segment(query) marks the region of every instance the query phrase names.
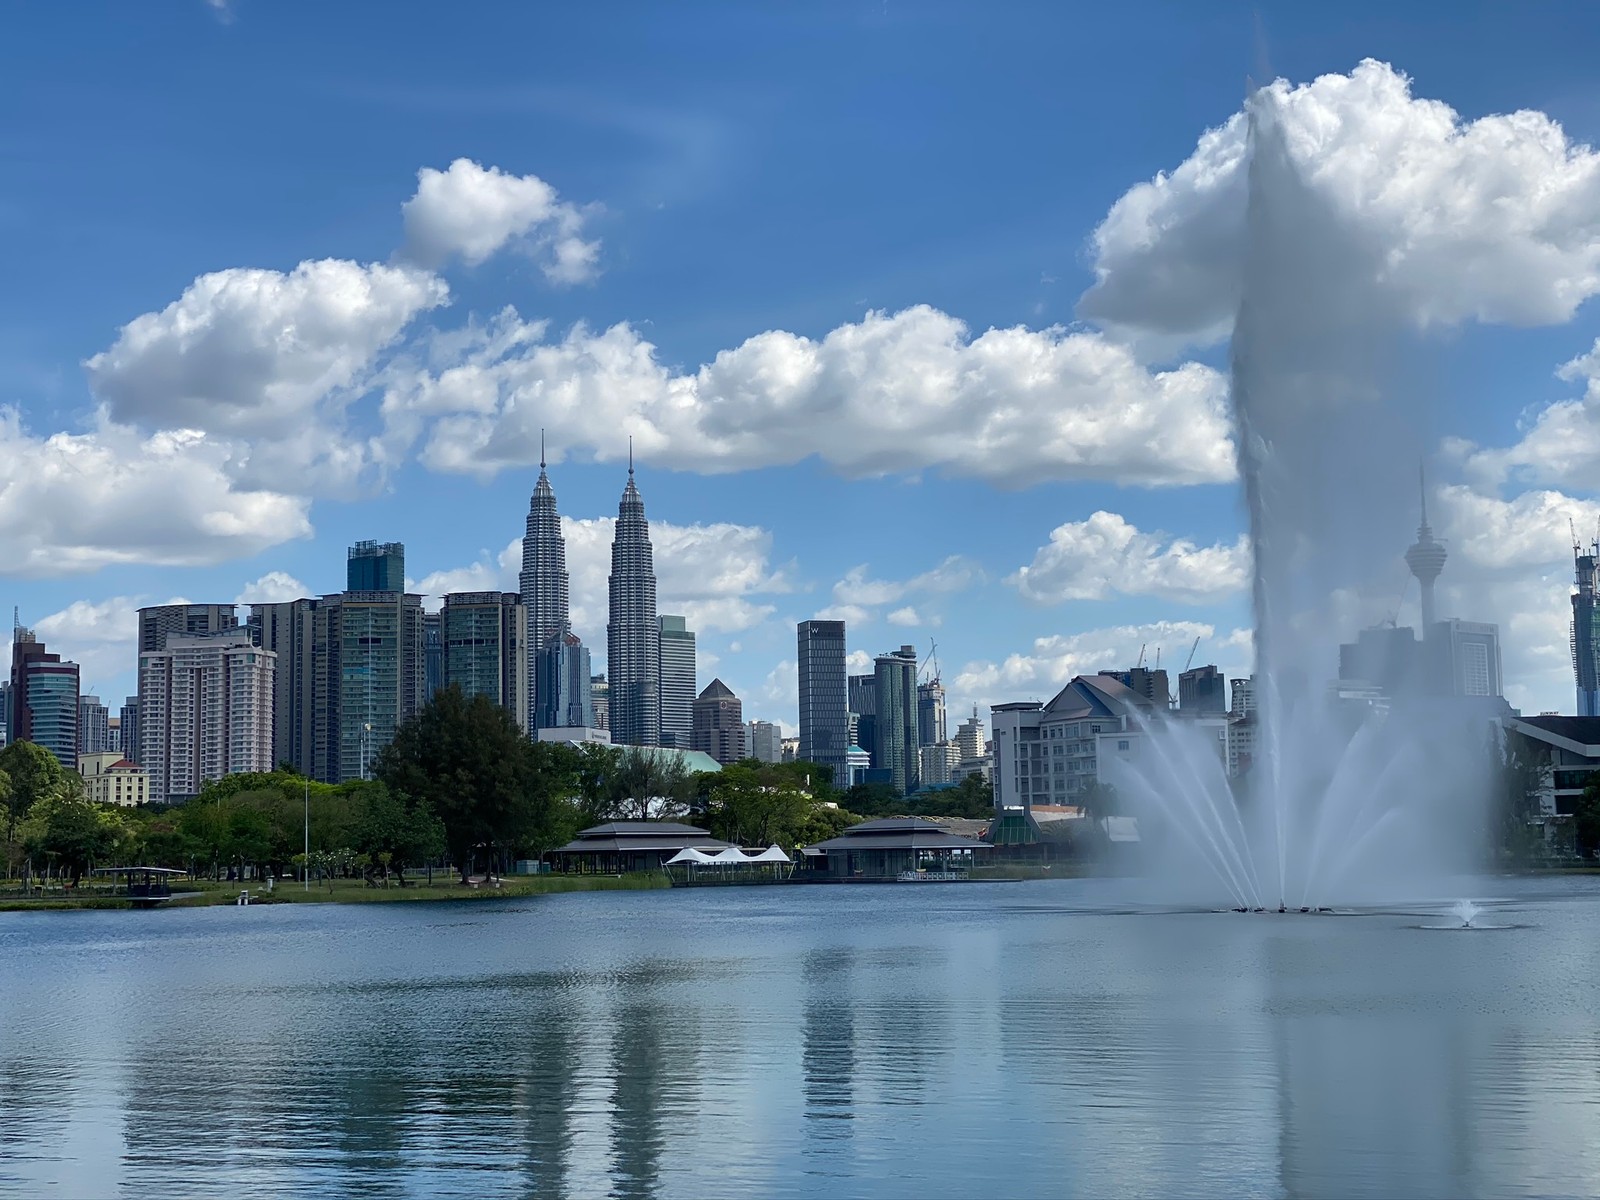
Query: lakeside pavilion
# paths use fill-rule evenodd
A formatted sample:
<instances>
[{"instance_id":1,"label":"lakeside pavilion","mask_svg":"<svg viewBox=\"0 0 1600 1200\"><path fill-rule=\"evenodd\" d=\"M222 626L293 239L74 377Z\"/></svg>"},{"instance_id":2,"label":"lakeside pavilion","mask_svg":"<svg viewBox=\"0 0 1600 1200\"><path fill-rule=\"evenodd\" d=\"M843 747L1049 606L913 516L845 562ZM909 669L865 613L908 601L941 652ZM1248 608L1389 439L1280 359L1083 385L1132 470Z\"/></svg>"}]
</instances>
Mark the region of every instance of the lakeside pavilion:
<instances>
[{"instance_id":1,"label":"lakeside pavilion","mask_svg":"<svg viewBox=\"0 0 1600 1200\"><path fill-rule=\"evenodd\" d=\"M934 821L913 817L897 817L866 821L851 827L839 836L806 848L803 856L813 877L841 880L871 880L896 879L905 871L967 872L981 854L987 856L993 847L976 839L955 834Z\"/></svg>"},{"instance_id":2,"label":"lakeside pavilion","mask_svg":"<svg viewBox=\"0 0 1600 1200\"><path fill-rule=\"evenodd\" d=\"M661 869L667 861L687 849L696 849L712 855L730 848L730 843L713 838L706 829L673 822L645 820L612 822L582 830L573 841L546 854L554 870L563 873L592 874L614 874Z\"/></svg>"}]
</instances>

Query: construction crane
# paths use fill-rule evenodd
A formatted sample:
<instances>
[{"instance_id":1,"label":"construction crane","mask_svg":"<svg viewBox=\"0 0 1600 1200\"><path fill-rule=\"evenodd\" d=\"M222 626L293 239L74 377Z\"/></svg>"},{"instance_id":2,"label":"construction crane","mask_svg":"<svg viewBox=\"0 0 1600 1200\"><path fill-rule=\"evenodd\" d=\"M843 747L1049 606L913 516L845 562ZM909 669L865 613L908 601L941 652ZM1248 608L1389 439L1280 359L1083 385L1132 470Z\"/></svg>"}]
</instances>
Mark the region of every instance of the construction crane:
<instances>
[{"instance_id":1,"label":"construction crane","mask_svg":"<svg viewBox=\"0 0 1600 1200\"><path fill-rule=\"evenodd\" d=\"M941 682L940 670L937 658L937 645L935 640L930 637L930 651L923 668L928 682Z\"/></svg>"},{"instance_id":2,"label":"construction crane","mask_svg":"<svg viewBox=\"0 0 1600 1200\"><path fill-rule=\"evenodd\" d=\"M1141 644L1139 655L1134 669L1142 668L1145 657L1146 644Z\"/></svg>"},{"instance_id":3,"label":"construction crane","mask_svg":"<svg viewBox=\"0 0 1600 1200\"><path fill-rule=\"evenodd\" d=\"M1200 643L1201 637L1197 635L1185 665L1184 670L1186 672L1190 669L1197 650Z\"/></svg>"}]
</instances>

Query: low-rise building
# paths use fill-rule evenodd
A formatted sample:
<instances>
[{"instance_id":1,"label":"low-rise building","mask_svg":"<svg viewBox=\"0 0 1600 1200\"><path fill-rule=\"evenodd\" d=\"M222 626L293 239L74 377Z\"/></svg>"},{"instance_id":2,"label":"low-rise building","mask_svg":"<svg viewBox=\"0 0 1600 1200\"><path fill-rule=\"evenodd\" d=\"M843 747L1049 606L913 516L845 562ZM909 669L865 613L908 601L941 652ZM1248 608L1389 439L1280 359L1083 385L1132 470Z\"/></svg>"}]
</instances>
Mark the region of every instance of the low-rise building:
<instances>
[{"instance_id":1,"label":"low-rise building","mask_svg":"<svg viewBox=\"0 0 1600 1200\"><path fill-rule=\"evenodd\" d=\"M934 821L911 817L896 817L863 822L846 830L842 835L807 848L801 853L809 873L840 881L896 879L906 872L967 872L980 854L986 857L992 848L986 843L954 834Z\"/></svg>"},{"instance_id":2,"label":"low-rise building","mask_svg":"<svg viewBox=\"0 0 1600 1200\"><path fill-rule=\"evenodd\" d=\"M1522 738L1522 748L1530 757L1538 778L1538 796L1540 815L1546 819L1572 816L1590 781L1600 769L1600 717L1547 715L1543 716L1505 718L1503 725L1509 735Z\"/></svg>"},{"instance_id":3,"label":"low-rise building","mask_svg":"<svg viewBox=\"0 0 1600 1200\"><path fill-rule=\"evenodd\" d=\"M1099 752L1103 737L1144 727L1157 711L1157 704L1109 675L1077 676L1047 703L1029 702L997 705L992 708L994 803L997 811L1051 804L1071 804L1099 780ZM1120 738L1110 744L1113 750L1120 750Z\"/></svg>"},{"instance_id":4,"label":"low-rise building","mask_svg":"<svg viewBox=\"0 0 1600 1200\"><path fill-rule=\"evenodd\" d=\"M150 778L147 772L123 758L120 752L98 752L81 755L78 761L78 770L84 782L86 798L93 804L135 806L147 803L150 798Z\"/></svg>"},{"instance_id":5,"label":"low-rise building","mask_svg":"<svg viewBox=\"0 0 1600 1200\"><path fill-rule=\"evenodd\" d=\"M713 838L706 829L668 821L618 821L585 829L571 842L547 854L556 872L585 874L617 874L661 869L669 858L690 847L712 854L728 848L730 843Z\"/></svg>"}]
</instances>

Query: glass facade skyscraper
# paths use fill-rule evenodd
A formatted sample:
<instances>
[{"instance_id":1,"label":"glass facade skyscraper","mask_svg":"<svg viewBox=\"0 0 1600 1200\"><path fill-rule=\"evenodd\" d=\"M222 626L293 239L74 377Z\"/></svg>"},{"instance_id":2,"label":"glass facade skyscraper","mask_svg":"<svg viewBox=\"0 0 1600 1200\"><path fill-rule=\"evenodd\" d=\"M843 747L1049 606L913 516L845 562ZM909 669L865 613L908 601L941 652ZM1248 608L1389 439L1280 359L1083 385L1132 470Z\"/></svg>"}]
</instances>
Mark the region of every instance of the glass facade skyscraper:
<instances>
[{"instance_id":1,"label":"glass facade skyscraper","mask_svg":"<svg viewBox=\"0 0 1600 1200\"><path fill-rule=\"evenodd\" d=\"M653 553L645 511L630 463L628 480L620 502L614 537L609 590L608 665L610 730L614 744L653 747L661 742L660 645Z\"/></svg>"},{"instance_id":2,"label":"glass facade skyscraper","mask_svg":"<svg viewBox=\"0 0 1600 1200\"><path fill-rule=\"evenodd\" d=\"M661 745L689 749L692 739L694 705L696 700L696 642L694 632L688 629L685 617L663 614L659 618L660 640Z\"/></svg>"},{"instance_id":3,"label":"glass facade skyscraper","mask_svg":"<svg viewBox=\"0 0 1600 1200\"><path fill-rule=\"evenodd\" d=\"M526 730L529 717L527 659L522 642L527 633L521 593L476 592L446 594L440 616L443 648L443 687L458 686L466 697L482 695L510 711L520 727Z\"/></svg>"},{"instance_id":4,"label":"glass facade skyscraper","mask_svg":"<svg viewBox=\"0 0 1600 1200\"><path fill-rule=\"evenodd\" d=\"M917 655L914 647L906 645L895 651L875 658L875 689L877 709L877 753L873 766L891 771L893 787L903 795L918 786L920 767L919 698L917 680Z\"/></svg>"},{"instance_id":5,"label":"glass facade skyscraper","mask_svg":"<svg viewBox=\"0 0 1600 1200\"><path fill-rule=\"evenodd\" d=\"M388 591L403 592L405 588L404 544L396 542L380 543L362 540L349 548L347 563L347 591Z\"/></svg>"},{"instance_id":6,"label":"glass facade skyscraper","mask_svg":"<svg viewBox=\"0 0 1600 1200\"><path fill-rule=\"evenodd\" d=\"M541 443L540 473L531 499L525 530L519 586L526 623L524 652L528 680L527 711L521 723L532 733L540 727L538 714L544 707L540 698L541 675L537 658L551 640L570 632L569 578L556 498L547 475Z\"/></svg>"},{"instance_id":7,"label":"glass facade skyscraper","mask_svg":"<svg viewBox=\"0 0 1600 1200\"><path fill-rule=\"evenodd\" d=\"M590 654L577 635L567 632L550 638L537 656L540 705L537 715L538 729L597 727L591 689Z\"/></svg>"},{"instance_id":8,"label":"glass facade skyscraper","mask_svg":"<svg viewBox=\"0 0 1600 1200\"><path fill-rule=\"evenodd\" d=\"M79 688L79 669L77 663L63 662L60 655L48 653L45 644L37 640L31 631L19 627L14 631L13 652L8 698L7 731L9 741L30 741L50 751L64 768L75 771L77 767Z\"/></svg>"},{"instance_id":9,"label":"glass facade skyscraper","mask_svg":"<svg viewBox=\"0 0 1600 1200\"><path fill-rule=\"evenodd\" d=\"M799 711L799 758L829 770L834 785L847 786L847 752L849 748L849 717L846 671L845 622L836 620L809 620L797 624L798 703Z\"/></svg>"}]
</instances>

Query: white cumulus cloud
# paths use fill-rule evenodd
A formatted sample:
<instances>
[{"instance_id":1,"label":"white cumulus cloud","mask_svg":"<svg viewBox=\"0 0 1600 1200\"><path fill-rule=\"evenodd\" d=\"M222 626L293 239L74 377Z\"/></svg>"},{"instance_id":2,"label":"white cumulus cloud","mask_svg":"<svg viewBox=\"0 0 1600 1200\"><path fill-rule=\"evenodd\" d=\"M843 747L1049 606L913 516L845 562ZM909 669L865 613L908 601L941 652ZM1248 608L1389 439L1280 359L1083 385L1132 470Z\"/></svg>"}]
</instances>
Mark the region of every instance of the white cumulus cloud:
<instances>
[{"instance_id":1,"label":"white cumulus cloud","mask_svg":"<svg viewBox=\"0 0 1600 1200\"><path fill-rule=\"evenodd\" d=\"M275 491L241 489L230 476L230 448L196 432L164 432L147 435L107 423L87 433L57 433L41 439L28 433L15 409L0 408L0 575L46 577L86 572L117 563L169 566L205 565L250 556L285 541L312 535L307 500Z\"/></svg>"},{"instance_id":2,"label":"white cumulus cloud","mask_svg":"<svg viewBox=\"0 0 1600 1200\"><path fill-rule=\"evenodd\" d=\"M1099 600L1115 594L1155 596L1187 603L1203 603L1236 594L1247 587L1250 568L1249 540L1241 535L1234 543L1200 546L1186 539L1166 540L1164 535L1142 532L1118 514L1099 510L1083 521L1063 524L1051 532L1049 543L1037 551L1032 562L1007 579L1026 599L1041 604L1058 604L1068 600Z\"/></svg>"},{"instance_id":3,"label":"white cumulus cloud","mask_svg":"<svg viewBox=\"0 0 1600 1200\"><path fill-rule=\"evenodd\" d=\"M459 157L444 171L426 167L419 171L417 192L403 206L407 253L417 262L436 270L455 256L470 266L481 263L509 245L519 245L536 257L546 277L554 283L569 284L591 280L597 273L599 243L583 238L584 213L574 205L560 200L556 189L534 174L518 176Z\"/></svg>"},{"instance_id":4,"label":"white cumulus cloud","mask_svg":"<svg viewBox=\"0 0 1600 1200\"><path fill-rule=\"evenodd\" d=\"M1147 371L1129 349L1092 332L1017 328L972 333L961 320L926 305L894 313L872 312L815 340L780 330L757 334L689 374L670 367L636 329L623 323L597 333L580 324L558 340L548 340L545 324L523 322L510 310L456 344L457 361L430 371L397 376L383 402L393 428L426 434L421 459L434 470L489 476L538 461L540 429L559 452L615 461L625 453L629 433L641 458L661 466L710 473L792 464L816 456L844 476L859 477L932 469L1013 489L1051 480L1099 480L1150 486L1230 481L1235 474L1224 377L1195 362L1160 372Z\"/></svg>"},{"instance_id":5,"label":"white cumulus cloud","mask_svg":"<svg viewBox=\"0 0 1600 1200\"><path fill-rule=\"evenodd\" d=\"M311 596L305 584L286 572L273 570L244 585L235 601L238 605L281 603Z\"/></svg>"},{"instance_id":6,"label":"white cumulus cloud","mask_svg":"<svg viewBox=\"0 0 1600 1200\"><path fill-rule=\"evenodd\" d=\"M1387 64L1366 59L1347 75L1327 74L1308 84L1273 83L1289 152L1312 192L1378 249L1374 295L1386 296L1419 325L1469 320L1532 325L1565 322L1600 286L1600 153L1569 138L1559 124L1541 112L1521 111L1466 120L1445 103L1413 96L1410 79ZM1227 332L1239 301L1247 159L1245 118L1241 112L1201 137L1194 153L1176 169L1134 187L1118 200L1092 237L1097 282L1080 302L1080 314L1103 325L1149 334L1211 339Z\"/></svg>"}]
</instances>

